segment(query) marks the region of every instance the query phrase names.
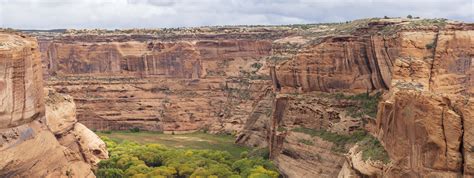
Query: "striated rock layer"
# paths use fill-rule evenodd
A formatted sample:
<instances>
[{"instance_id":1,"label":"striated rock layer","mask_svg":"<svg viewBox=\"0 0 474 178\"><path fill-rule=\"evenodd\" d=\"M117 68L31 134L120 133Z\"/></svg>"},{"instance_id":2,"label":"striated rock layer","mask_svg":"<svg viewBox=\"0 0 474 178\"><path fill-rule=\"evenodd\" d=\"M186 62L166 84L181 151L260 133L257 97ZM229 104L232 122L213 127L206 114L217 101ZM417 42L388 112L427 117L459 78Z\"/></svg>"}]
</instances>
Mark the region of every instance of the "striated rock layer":
<instances>
[{"instance_id":1,"label":"striated rock layer","mask_svg":"<svg viewBox=\"0 0 474 178\"><path fill-rule=\"evenodd\" d=\"M129 129L133 127L170 132L204 130L215 132L238 132L237 143L258 147L269 147L270 155L284 175L291 177L348 177L352 176L399 177L446 177L473 176L473 119L472 115L473 81L473 25L439 19L364 19L349 23L312 25L300 27L243 27L215 29L199 28L167 32L159 31L130 33L126 32L73 32L49 35L39 35L45 74L48 79L48 84L62 93L73 95L78 106L78 120L86 126L96 129ZM375 161L364 161L356 145L346 145L347 154L332 150L338 144L294 130L302 127L345 135L362 128L378 138L392 161L386 165ZM377 92L383 93L377 112L372 111L376 107L356 99L363 93L375 97ZM355 100L338 94L354 95Z\"/></svg>"},{"instance_id":2,"label":"striated rock layer","mask_svg":"<svg viewBox=\"0 0 474 178\"><path fill-rule=\"evenodd\" d=\"M259 132L267 134L254 134L258 126L249 126L249 130L244 130L237 141L251 145L265 139L270 147L271 155L283 173L291 177L333 177L370 176L393 177L446 177L473 176L472 157L473 152L472 127L473 84L472 80L474 48L474 26L470 24L451 23L438 25L411 25L418 22L406 22L386 23L380 20L345 34L321 37L306 45L290 60L285 61L276 66L273 85L277 95L273 105L274 112L261 124L271 127ZM327 161L316 159L323 151L304 151L308 149L324 148L323 142L304 136L297 136L301 141L295 141L293 128L302 127L325 130L337 133L349 132L362 126L380 139L389 155L391 164L383 166L361 162L360 153L351 153L347 155L347 161L342 160L338 162L336 158ZM347 103L343 100L325 100L326 96L338 97L332 93L344 92L356 94L383 90L385 93L379 105L377 118L362 115L362 119L349 117L347 111L351 112L360 107L357 103ZM339 171L330 171L322 165L329 165ZM344 120L349 121L341 127L338 123ZM337 153L325 152L336 157L341 155ZM284 104L279 104L281 100L285 100ZM293 165L303 165L298 168Z\"/></svg>"},{"instance_id":3,"label":"striated rock layer","mask_svg":"<svg viewBox=\"0 0 474 178\"><path fill-rule=\"evenodd\" d=\"M84 133L84 128L80 128L76 122L74 116L72 100L69 99L69 103L52 101L46 97L46 108L43 96L43 86L41 64L38 47L35 39L14 34L0 33L0 42L1 70L0 87L2 102L0 116L0 177L95 177L91 169L98 159L107 158L107 152L104 144L94 133ZM73 134L74 138L67 141L61 141L65 133ZM87 141L87 144L78 145L77 147L71 146L83 140ZM97 142L90 142L85 139L94 140ZM89 151L92 155L88 156Z\"/></svg>"},{"instance_id":4,"label":"striated rock layer","mask_svg":"<svg viewBox=\"0 0 474 178\"><path fill-rule=\"evenodd\" d=\"M379 137L384 144L394 163L397 167L388 171L388 175L398 175L414 177L426 176L449 177L455 177L461 174L473 176L473 147L474 142L472 133L473 107L473 76L474 68L472 64L474 53L474 27L468 30L452 29L445 29L430 33L416 32L401 33L403 47L400 56L395 60L390 91L379 105L379 112L377 120ZM429 49L423 48L422 44L435 44Z\"/></svg>"},{"instance_id":5,"label":"striated rock layer","mask_svg":"<svg viewBox=\"0 0 474 178\"><path fill-rule=\"evenodd\" d=\"M253 102L269 85L269 81L252 79L267 79L269 74L257 74L256 72L265 62L264 57L269 56L272 48L272 41L261 39L237 39L233 40L219 39L194 39L179 41L161 41L157 40L143 41L136 39L130 39L126 41L102 42L95 42L83 41L78 37L59 38L51 40L41 40L46 77L49 77L48 84L63 93L67 93L73 96L77 105L78 120L90 128L101 130L126 130L133 127L137 127L144 130L167 131L190 131L206 129L215 132L225 130L229 132L236 130L240 130L251 110Z\"/></svg>"}]
</instances>

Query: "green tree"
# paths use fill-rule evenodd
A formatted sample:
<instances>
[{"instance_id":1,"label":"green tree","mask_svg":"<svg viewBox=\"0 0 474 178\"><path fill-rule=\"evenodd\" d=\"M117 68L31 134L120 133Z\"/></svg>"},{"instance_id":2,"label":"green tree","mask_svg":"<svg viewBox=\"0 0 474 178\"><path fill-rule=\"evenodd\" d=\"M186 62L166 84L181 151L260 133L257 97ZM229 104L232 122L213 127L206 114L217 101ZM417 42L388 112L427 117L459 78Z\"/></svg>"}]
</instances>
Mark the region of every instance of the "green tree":
<instances>
[{"instance_id":1,"label":"green tree","mask_svg":"<svg viewBox=\"0 0 474 178\"><path fill-rule=\"evenodd\" d=\"M124 176L124 172L120 169L111 168L109 169L100 169L96 172L96 176L98 177L109 178L123 178Z\"/></svg>"}]
</instances>

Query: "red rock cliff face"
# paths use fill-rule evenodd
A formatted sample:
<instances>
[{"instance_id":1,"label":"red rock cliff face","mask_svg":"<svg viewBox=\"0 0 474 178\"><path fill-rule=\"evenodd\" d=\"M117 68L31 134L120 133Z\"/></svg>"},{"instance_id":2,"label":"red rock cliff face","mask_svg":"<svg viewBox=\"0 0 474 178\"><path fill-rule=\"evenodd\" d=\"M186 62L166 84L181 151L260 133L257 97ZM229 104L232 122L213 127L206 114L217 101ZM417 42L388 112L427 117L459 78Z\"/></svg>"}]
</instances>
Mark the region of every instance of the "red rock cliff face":
<instances>
[{"instance_id":1,"label":"red rock cliff face","mask_svg":"<svg viewBox=\"0 0 474 178\"><path fill-rule=\"evenodd\" d=\"M93 153L88 147L97 146L102 142L101 154L87 157L96 161L107 157L104 143L94 134L86 128L79 128L80 132L88 132L89 134L78 133L78 129L71 129L76 124L63 122L62 117L47 117L57 111L62 112L72 110L67 106L63 106L54 101L45 106L40 55L37 44L36 39L9 33L0 33L0 83L0 96L2 102L0 106L0 177L58 177L62 176L85 177L95 177L91 169L91 165L96 163L86 159L83 155ZM94 136L96 143L73 147L78 139L73 136L75 133L84 141ZM70 139L60 141L63 135L71 135ZM45 108L54 107L54 109L46 109L52 111L45 115ZM57 130L61 127L65 127L60 134ZM75 113L67 112L70 116Z\"/></svg>"},{"instance_id":2,"label":"red rock cliff face","mask_svg":"<svg viewBox=\"0 0 474 178\"><path fill-rule=\"evenodd\" d=\"M171 131L192 131L202 129L217 131L228 130L226 131L239 130L245 121L252 106L252 100L257 98L269 83L263 80L255 81L249 81L249 77L268 77L254 74L264 62L263 58L270 55L272 45L270 40L253 40L249 39L221 40L149 41L145 42L134 40L119 42L82 42L78 36L76 41L67 38L62 40L42 40L40 44L43 52L43 63L47 71L46 76L50 78L48 83L60 91L73 95L78 105L78 120L90 128L101 129L128 129L132 127L137 127L148 130Z\"/></svg>"},{"instance_id":3,"label":"red rock cliff face","mask_svg":"<svg viewBox=\"0 0 474 178\"><path fill-rule=\"evenodd\" d=\"M206 76L206 70L216 70L215 66L209 66L226 60L238 58L258 58L269 54L272 44L268 41L260 41L238 40L228 41L204 41L152 42L142 42L134 41L126 42L100 43L62 42L64 41L50 42L44 42L45 60L45 64L48 66L47 71L54 76L58 75L81 74L89 74L94 75L107 74L133 76L133 75L146 77L151 76L173 77L180 78L201 78Z\"/></svg>"},{"instance_id":4,"label":"red rock cliff face","mask_svg":"<svg viewBox=\"0 0 474 178\"><path fill-rule=\"evenodd\" d=\"M399 167L389 171L390 175L398 175L414 177L425 176L436 176L441 177L463 175L473 175L473 152L472 127L473 91L472 74L474 70L472 63L473 58L474 32L471 25L468 29L458 28L444 29L436 32L404 32L400 34L402 46L400 56L395 61L391 89L379 106L378 124L379 130L378 134L394 162Z\"/></svg>"},{"instance_id":5,"label":"red rock cliff face","mask_svg":"<svg viewBox=\"0 0 474 178\"><path fill-rule=\"evenodd\" d=\"M274 86L279 93L275 98L288 98L290 104L283 109L287 113L303 113L301 117L294 118L299 114L287 114L277 120L269 118L267 122L273 127L263 139L267 140L277 164L285 174L291 177L314 175L332 177L339 173L325 167L342 167L343 161L314 160L307 150L312 149L320 155L326 153L324 145L328 142L307 138L290 130L296 127L322 129L340 133L362 126L360 119L350 117L343 108L358 108L352 104L323 98L336 92L360 93L375 91L385 91L385 95L379 105L377 117L368 120L369 124L365 127L379 138L392 160L391 166L382 168L376 173L365 170L356 170L360 175L369 172L371 176L406 177L443 177L472 176L472 154L473 149L472 130L472 92L473 88L472 75L474 68L472 64L473 56L473 26L469 24L451 24L441 28L437 26L416 28L407 28L388 35L383 34L384 28L375 26L359 29L349 35L324 37L316 43L308 44L300 50L292 60L286 61L277 66ZM302 138L315 144L311 146L301 144L296 137ZM312 98L319 98L317 102L308 102ZM304 119L308 115L314 115L313 119ZM245 134L244 138L255 138ZM314 166L293 166L297 164ZM296 97L301 94L304 99ZM377 124L371 127L370 123ZM333 157L339 156L333 153Z\"/></svg>"},{"instance_id":6,"label":"red rock cliff face","mask_svg":"<svg viewBox=\"0 0 474 178\"><path fill-rule=\"evenodd\" d=\"M35 41L24 39L18 36L5 34L1 34L0 38L3 42L0 44L1 60L1 71L2 77L0 81L0 97L2 100L0 120L0 129L10 128L22 125L33 121L44 116L44 110L42 90L43 84L40 65L39 55Z\"/></svg>"},{"instance_id":7,"label":"red rock cliff face","mask_svg":"<svg viewBox=\"0 0 474 178\"><path fill-rule=\"evenodd\" d=\"M377 36L339 36L337 37L327 38L319 44L315 44L305 48L300 51L295 59L282 64L277 70L277 77L283 89L290 88L296 88L306 92L315 91L332 92L339 91L358 92L371 91L377 89L388 89L390 85L391 73L393 60L399 55L399 51L396 46L396 40L387 37Z\"/></svg>"}]
</instances>

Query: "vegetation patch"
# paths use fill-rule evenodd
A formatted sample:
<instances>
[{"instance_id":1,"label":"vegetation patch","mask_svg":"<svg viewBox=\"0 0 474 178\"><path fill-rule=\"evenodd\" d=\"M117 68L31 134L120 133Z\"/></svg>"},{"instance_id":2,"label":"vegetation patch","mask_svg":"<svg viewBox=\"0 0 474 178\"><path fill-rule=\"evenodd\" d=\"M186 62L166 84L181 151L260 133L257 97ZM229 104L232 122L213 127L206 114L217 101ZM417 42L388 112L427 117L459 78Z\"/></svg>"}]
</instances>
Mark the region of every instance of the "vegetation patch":
<instances>
[{"instance_id":1,"label":"vegetation patch","mask_svg":"<svg viewBox=\"0 0 474 178\"><path fill-rule=\"evenodd\" d=\"M284 127L281 126L277 128L278 133L279 132L283 132L288 130Z\"/></svg>"},{"instance_id":2,"label":"vegetation patch","mask_svg":"<svg viewBox=\"0 0 474 178\"><path fill-rule=\"evenodd\" d=\"M426 44L426 47L427 49L431 49L435 48L435 44L436 46L435 42L430 43Z\"/></svg>"},{"instance_id":3,"label":"vegetation patch","mask_svg":"<svg viewBox=\"0 0 474 178\"><path fill-rule=\"evenodd\" d=\"M306 145L310 145L311 146L315 144L310 140L304 139L303 139L299 139L298 142Z\"/></svg>"},{"instance_id":4,"label":"vegetation patch","mask_svg":"<svg viewBox=\"0 0 474 178\"><path fill-rule=\"evenodd\" d=\"M141 132L139 131L141 130L137 127L132 127L134 128L130 128L129 131L133 133Z\"/></svg>"},{"instance_id":5,"label":"vegetation patch","mask_svg":"<svg viewBox=\"0 0 474 178\"><path fill-rule=\"evenodd\" d=\"M388 154L384 148L378 140L378 139L369 134L365 131L361 130L356 131L349 135L343 135L331 132L324 130L319 130L307 128L299 127L301 128L294 128L292 131L303 133L310 135L314 137L316 136L321 138L326 141L333 143L332 151L340 153L345 153L349 151L347 149L349 145L357 144L356 143L360 145L359 149L362 151L364 161L369 159L373 160L379 160L386 164L390 161ZM299 140L300 143L304 142Z\"/></svg>"},{"instance_id":6,"label":"vegetation patch","mask_svg":"<svg viewBox=\"0 0 474 178\"><path fill-rule=\"evenodd\" d=\"M362 149L362 157L364 161L367 161L368 159L381 161L385 164L389 163L390 161L388 154L384 148L381 144L379 140L374 137L370 135L368 135L365 139L358 143L360 146L361 151Z\"/></svg>"},{"instance_id":7,"label":"vegetation patch","mask_svg":"<svg viewBox=\"0 0 474 178\"><path fill-rule=\"evenodd\" d=\"M238 145L234 143L235 138L231 135L218 135L208 134L201 132L190 133L184 134L177 134L173 135L167 134L163 134L162 132L158 132L142 131L135 133L128 131L107 131L107 133L104 133L105 131L95 133L100 136L105 136L114 141L118 143L121 143L128 140L134 141L140 144L157 144L164 145L170 148L181 149L185 148L190 149L194 149L203 150L207 149L221 151L226 151L230 153L233 157L239 157L242 152L251 150L247 147Z\"/></svg>"},{"instance_id":8,"label":"vegetation patch","mask_svg":"<svg viewBox=\"0 0 474 178\"><path fill-rule=\"evenodd\" d=\"M258 70L264 65L260 63L254 63L250 66Z\"/></svg>"},{"instance_id":9,"label":"vegetation patch","mask_svg":"<svg viewBox=\"0 0 474 178\"><path fill-rule=\"evenodd\" d=\"M382 93L378 92L377 94L371 95L367 93L364 93L356 95L345 95L341 93L335 94L335 98L338 99L354 100L357 104L350 107L346 109L351 117L358 118L367 115L371 117L376 117L377 111L377 106L382 94Z\"/></svg>"},{"instance_id":10,"label":"vegetation patch","mask_svg":"<svg viewBox=\"0 0 474 178\"><path fill-rule=\"evenodd\" d=\"M348 151L346 147L346 145L350 144L354 144L359 141L363 140L367 135L367 133L363 131L357 131L350 135L343 135L331 132L324 130L319 130L307 128L299 127L301 128L294 128L292 131L303 133L310 135L314 137L316 136L321 138L326 141L331 142L334 144L332 148L333 151L341 153L344 153Z\"/></svg>"},{"instance_id":11,"label":"vegetation patch","mask_svg":"<svg viewBox=\"0 0 474 178\"><path fill-rule=\"evenodd\" d=\"M268 148L266 147L262 147L264 148L258 148L254 149L249 153L248 154L249 157L256 158L261 157L265 159L269 159L269 155L270 153Z\"/></svg>"},{"instance_id":12,"label":"vegetation patch","mask_svg":"<svg viewBox=\"0 0 474 178\"><path fill-rule=\"evenodd\" d=\"M192 178L197 177L259 177L278 178L279 174L274 165L268 160L261 157L253 157L235 158L228 151L184 149L177 149L171 148L158 144L140 144L135 142L125 141L119 142L104 136L100 137L106 142L109 152L110 159L101 161L98 166L98 170L95 172L97 177L190 177Z\"/></svg>"}]
</instances>

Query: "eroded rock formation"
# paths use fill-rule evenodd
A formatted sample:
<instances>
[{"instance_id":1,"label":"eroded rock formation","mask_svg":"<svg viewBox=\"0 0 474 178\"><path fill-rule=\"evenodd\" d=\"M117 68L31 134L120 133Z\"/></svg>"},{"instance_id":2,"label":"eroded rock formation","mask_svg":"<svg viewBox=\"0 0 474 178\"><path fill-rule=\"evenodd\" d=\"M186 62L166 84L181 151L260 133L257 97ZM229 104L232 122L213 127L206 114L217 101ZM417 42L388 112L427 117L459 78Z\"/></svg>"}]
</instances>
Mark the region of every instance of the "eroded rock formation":
<instances>
[{"instance_id":1,"label":"eroded rock formation","mask_svg":"<svg viewBox=\"0 0 474 178\"><path fill-rule=\"evenodd\" d=\"M473 153L472 127L471 123L474 118L471 113L473 109L473 90L472 75L474 68L472 64L474 53L472 49L474 45L474 32L472 27L466 30L454 28L441 30L432 33L412 32L402 33L402 53L395 61L391 89L379 106L378 124L379 136L397 167L388 171L389 175L398 175L416 177L422 176L455 177L461 174L472 176L474 170L472 157ZM423 44L434 44L431 46L423 47Z\"/></svg>"},{"instance_id":2,"label":"eroded rock formation","mask_svg":"<svg viewBox=\"0 0 474 178\"><path fill-rule=\"evenodd\" d=\"M365 28L357 28L348 34L321 37L301 49L292 60L286 61L277 66L275 72L274 87L279 93L303 96L303 100L298 101L297 97L278 94L273 109L284 110L287 114L280 115L281 112L275 112L266 120L271 127L261 138L269 142L271 153L284 174L294 177L313 175L317 177L333 177L338 175L342 177L358 176L419 177L447 177L472 176L472 129L470 124L473 119L471 114L472 104L473 40L474 25L456 23L419 25L413 26L408 23L388 23L379 21L369 23ZM321 154L321 151L304 152L309 148L321 148L324 142L301 136L295 138L305 139L295 143L293 135L298 134L290 130L295 127L315 128L338 132L337 122L344 119L355 123L351 125L345 125L341 128L360 128L362 122L368 122L364 128L380 139L391 159L391 164L383 166L376 166L360 160L359 153L347 154L347 161L333 162L332 166L343 171L327 172L322 169L316 172L316 167L320 168L331 161L311 161L314 153ZM341 102L323 101L325 92L328 97L338 92L355 93L382 91L386 92L379 106L377 117L370 117L359 119L348 117L344 109L351 111L358 103L347 103L341 107ZM286 106L280 109L278 103L280 99L288 100ZM299 169L293 165L305 165ZM244 132L245 137L251 137ZM336 156L341 154L331 153Z\"/></svg>"},{"instance_id":3,"label":"eroded rock formation","mask_svg":"<svg viewBox=\"0 0 474 178\"><path fill-rule=\"evenodd\" d=\"M249 113L252 109L252 104L269 85L268 81L262 80L251 80L251 78L268 78L268 74L259 74L255 73L267 62L263 59L270 55L272 47L271 39L267 39L244 37L231 40L218 36L209 39L195 38L167 41L156 39L143 40L139 38L117 39L111 42L100 42L101 35L93 36L97 41L83 39L84 35L70 36L65 35L51 39L40 39L40 45L43 52L43 62L46 72L45 76L49 78L48 85L54 87L60 92L72 95L78 105L78 120L90 128L101 130L126 130L133 127L137 127L143 130L168 131L192 131L205 129L215 132L224 130L228 132L241 129Z\"/></svg>"},{"instance_id":4,"label":"eroded rock formation","mask_svg":"<svg viewBox=\"0 0 474 178\"><path fill-rule=\"evenodd\" d=\"M40 55L36 39L16 34L0 33L0 75L0 96L2 100L0 107L0 177L75 177L95 177L91 169L92 162L86 160L82 154L89 152L83 148L91 148L91 145L81 145L75 149L70 146L79 140L91 139L91 135L84 135L83 131L74 129L77 125L74 116L72 100L65 98L56 98L52 99L47 97L45 106ZM69 141L62 142L62 134L76 133L82 136ZM107 154L103 144L96 140L95 145L99 145L102 151L97 158L105 158ZM56 102L57 99L69 102ZM49 114L45 115L45 109ZM89 150L94 153L98 151Z\"/></svg>"},{"instance_id":5,"label":"eroded rock formation","mask_svg":"<svg viewBox=\"0 0 474 178\"><path fill-rule=\"evenodd\" d=\"M364 176L441 177L472 176L473 172L473 82L473 25L439 19L368 19L340 24L326 24L301 27L204 28L164 31L69 32L63 34L39 35L45 75L48 79L48 84L62 93L73 95L78 106L78 121L91 128L122 130L137 127L148 130L177 131L209 130L213 132L239 132L237 143L258 147L269 147L271 156L284 174L293 177L333 177ZM295 130L299 128L306 128L344 135L362 128L379 139L391 159L388 164L361 159L355 143L345 145ZM362 95L369 99L378 92L383 93L377 112L366 108L375 109L373 101L361 101L356 98ZM348 154L340 153L351 150Z\"/></svg>"}]
</instances>

